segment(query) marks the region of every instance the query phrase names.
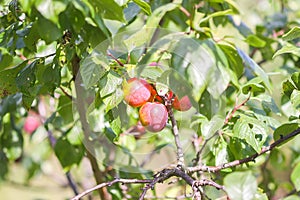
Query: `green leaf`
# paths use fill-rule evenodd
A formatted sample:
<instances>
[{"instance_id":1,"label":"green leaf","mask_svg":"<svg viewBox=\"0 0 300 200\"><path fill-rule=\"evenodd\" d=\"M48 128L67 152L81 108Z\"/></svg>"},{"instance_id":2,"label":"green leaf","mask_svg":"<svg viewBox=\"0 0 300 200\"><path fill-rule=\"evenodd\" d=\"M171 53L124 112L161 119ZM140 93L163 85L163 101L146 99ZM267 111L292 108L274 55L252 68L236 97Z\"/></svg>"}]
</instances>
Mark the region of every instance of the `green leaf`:
<instances>
[{"instance_id":1,"label":"green leaf","mask_svg":"<svg viewBox=\"0 0 300 200\"><path fill-rule=\"evenodd\" d=\"M193 86L192 90L196 100L198 100L205 88L215 99L219 98L222 93L226 90L230 81L237 83L237 77L235 73L230 69L228 65L228 61L226 56L219 46L216 45L212 40L208 40L200 41L195 38L186 36L181 36L178 40L178 35L177 38L170 38L170 44L174 43L173 47L167 49L172 53L171 64L172 68L176 69L180 74L184 76L188 75L189 81Z\"/></svg>"},{"instance_id":2,"label":"green leaf","mask_svg":"<svg viewBox=\"0 0 300 200\"><path fill-rule=\"evenodd\" d=\"M136 147L136 141L133 135L129 135L123 134L124 135L120 135L118 143L123 147L124 147L129 150L132 151L134 151Z\"/></svg>"},{"instance_id":3,"label":"green leaf","mask_svg":"<svg viewBox=\"0 0 300 200\"><path fill-rule=\"evenodd\" d=\"M32 92L34 91L30 90L34 87L36 81L36 77L35 74L37 61L33 61L33 62L24 67L18 74L16 78L16 82L17 86L21 92L25 94L25 95L32 96Z\"/></svg>"},{"instance_id":4,"label":"green leaf","mask_svg":"<svg viewBox=\"0 0 300 200\"><path fill-rule=\"evenodd\" d=\"M205 140L209 138L219 130L223 127L224 121L224 120L221 116L215 115L214 115L212 119L210 121L204 122L201 125L201 132Z\"/></svg>"},{"instance_id":5,"label":"green leaf","mask_svg":"<svg viewBox=\"0 0 300 200\"><path fill-rule=\"evenodd\" d=\"M15 80L17 76L17 75L22 68L22 67L26 65L26 62L23 62L23 63L16 67L4 70L0 72L0 98L2 98L15 93L18 91L18 88Z\"/></svg>"},{"instance_id":6,"label":"green leaf","mask_svg":"<svg viewBox=\"0 0 300 200\"><path fill-rule=\"evenodd\" d=\"M118 88L117 87L116 91L104 98L103 101L106 106L106 111L108 111L113 108L115 107L122 102L123 98L123 93L122 89Z\"/></svg>"},{"instance_id":7,"label":"green leaf","mask_svg":"<svg viewBox=\"0 0 300 200\"><path fill-rule=\"evenodd\" d=\"M33 22L35 23L29 23L31 24L27 26L30 26L30 30L28 35L24 38L24 42L27 48L34 52L38 51L37 50L36 42L40 39L39 31L39 27L37 22Z\"/></svg>"},{"instance_id":8,"label":"green leaf","mask_svg":"<svg viewBox=\"0 0 300 200\"><path fill-rule=\"evenodd\" d=\"M45 18L41 15L40 15L37 22L38 28L38 32L41 38L48 44L52 42L57 40L62 37L62 33L60 29L51 21Z\"/></svg>"},{"instance_id":9,"label":"green leaf","mask_svg":"<svg viewBox=\"0 0 300 200\"><path fill-rule=\"evenodd\" d=\"M184 37L178 38L180 39L174 38L170 38L170 43L174 42L176 46L172 50L171 66L182 75L188 74L189 80L193 86L192 90L194 95L196 100L200 99L202 93L206 87L209 81L208 78L208 73L211 72L212 77L214 73L214 58L206 48L199 41L194 38ZM218 80L222 82L222 79Z\"/></svg>"},{"instance_id":10,"label":"green leaf","mask_svg":"<svg viewBox=\"0 0 300 200\"><path fill-rule=\"evenodd\" d=\"M1 71L6 68L9 67L10 67L11 63L12 65L13 57L6 51L8 50L0 48L0 71Z\"/></svg>"},{"instance_id":11,"label":"green leaf","mask_svg":"<svg viewBox=\"0 0 300 200\"><path fill-rule=\"evenodd\" d=\"M255 193L255 197L254 200L268 200L268 197L266 193L263 193L263 190L259 188L258 189L258 190L256 194Z\"/></svg>"},{"instance_id":12,"label":"green leaf","mask_svg":"<svg viewBox=\"0 0 300 200\"><path fill-rule=\"evenodd\" d=\"M253 199L256 193L257 189L257 184L256 179L249 170L245 172L234 172L228 175L224 178L224 185L226 189L225 189L230 199L239 200L246 200Z\"/></svg>"},{"instance_id":13,"label":"green leaf","mask_svg":"<svg viewBox=\"0 0 300 200\"><path fill-rule=\"evenodd\" d=\"M67 171L75 164L79 164L84 154L83 148L80 146L73 146L66 138L62 137L63 138L59 138L56 143L54 149L56 155L65 171Z\"/></svg>"},{"instance_id":14,"label":"green leaf","mask_svg":"<svg viewBox=\"0 0 300 200\"><path fill-rule=\"evenodd\" d=\"M207 21L212 18L217 17L224 16L232 14L234 14L233 10L232 9L228 9L228 10L213 12L214 13L210 14L206 17L200 20L199 24L200 24Z\"/></svg>"},{"instance_id":15,"label":"green leaf","mask_svg":"<svg viewBox=\"0 0 300 200\"><path fill-rule=\"evenodd\" d=\"M290 53L295 55L299 57L300 57L300 48L290 43L286 43L282 48L275 52L274 56L273 54L273 58L274 58L279 55L287 53Z\"/></svg>"},{"instance_id":16,"label":"green leaf","mask_svg":"<svg viewBox=\"0 0 300 200\"><path fill-rule=\"evenodd\" d=\"M68 30L73 30L76 32L80 32L85 22L85 17L82 12L75 8L73 4L70 3L66 9L62 12L59 15L59 22L63 30L69 29ZM70 31L72 32L74 31Z\"/></svg>"},{"instance_id":17,"label":"green leaf","mask_svg":"<svg viewBox=\"0 0 300 200\"><path fill-rule=\"evenodd\" d=\"M118 21L125 22L124 16L123 13L123 8L119 5L113 0L105 0L107 1L99 0L89 0L89 1L93 6L97 12L97 15L99 15L106 19L116 20Z\"/></svg>"},{"instance_id":18,"label":"green leaf","mask_svg":"<svg viewBox=\"0 0 300 200\"><path fill-rule=\"evenodd\" d=\"M296 72L292 74L291 78L294 84L297 88L299 91L300 89L300 72Z\"/></svg>"},{"instance_id":19,"label":"green leaf","mask_svg":"<svg viewBox=\"0 0 300 200\"><path fill-rule=\"evenodd\" d=\"M283 200L300 200L300 197L296 195L291 195L289 196L282 199Z\"/></svg>"},{"instance_id":20,"label":"green leaf","mask_svg":"<svg viewBox=\"0 0 300 200\"><path fill-rule=\"evenodd\" d=\"M263 145L267 137L267 128L265 124L256 119L252 117L249 117L245 115L241 115L239 119L236 122L233 128L233 136L238 138L240 139L244 139L256 152L260 152L261 148Z\"/></svg>"},{"instance_id":21,"label":"green leaf","mask_svg":"<svg viewBox=\"0 0 300 200\"><path fill-rule=\"evenodd\" d=\"M284 94L288 96L289 98L294 90L295 89L296 89L294 85L289 81L291 80L285 80L287 81L283 82L282 87Z\"/></svg>"},{"instance_id":22,"label":"green leaf","mask_svg":"<svg viewBox=\"0 0 300 200\"><path fill-rule=\"evenodd\" d=\"M61 96L59 99L58 108L58 112L63 119L64 120L64 124L72 123L74 121L73 116L73 110L72 100L66 96Z\"/></svg>"},{"instance_id":23,"label":"green leaf","mask_svg":"<svg viewBox=\"0 0 300 200\"><path fill-rule=\"evenodd\" d=\"M100 93L101 97L104 97L116 91L117 88L122 84L123 80L118 74L111 72L110 72L100 80L100 89L101 87Z\"/></svg>"},{"instance_id":24,"label":"green leaf","mask_svg":"<svg viewBox=\"0 0 300 200\"><path fill-rule=\"evenodd\" d=\"M291 102L293 106L296 110L300 110L300 91L298 90L294 90L291 95Z\"/></svg>"},{"instance_id":25,"label":"green leaf","mask_svg":"<svg viewBox=\"0 0 300 200\"><path fill-rule=\"evenodd\" d=\"M270 92L271 90L271 86L268 75L267 75L261 67L251 58L243 51L237 47L238 53L242 59L244 63L245 66L246 64L246 67L249 67L255 75L260 77L265 85Z\"/></svg>"},{"instance_id":26,"label":"green leaf","mask_svg":"<svg viewBox=\"0 0 300 200\"><path fill-rule=\"evenodd\" d=\"M115 2L121 6L123 6L128 3L129 0L114 0Z\"/></svg>"},{"instance_id":27,"label":"green leaf","mask_svg":"<svg viewBox=\"0 0 300 200\"><path fill-rule=\"evenodd\" d=\"M276 148L272 149L272 150L270 154L270 163L272 166L276 166L277 169L284 169L288 166L285 165L287 164L285 155L284 154L284 153Z\"/></svg>"},{"instance_id":28,"label":"green leaf","mask_svg":"<svg viewBox=\"0 0 300 200\"><path fill-rule=\"evenodd\" d=\"M165 86L169 86L169 88L179 97L177 98L181 98L186 95L191 96L190 90L191 92L191 87L187 81L177 72L176 71L171 69L172 70L166 70L157 80L157 82L162 84L164 84L160 86L162 90L164 87Z\"/></svg>"},{"instance_id":29,"label":"green leaf","mask_svg":"<svg viewBox=\"0 0 300 200\"><path fill-rule=\"evenodd\" d=\"M122 132L121 121L119 116L116 118L111 122L110 121L110 126L112 130L113 130L116 135L118 135Z\"/></svg>"},{"instance_id":30,"label":"green leaf","mask_svg":"<svg viewBox=\"0 0 300 200\"><path fill-rule=\"evenodd\" d=\"M248 94L248 92L254 92L252 93L258 92L256 93L261 93L265 92L265 88L262 84L261 85L262 81L261 77L257 77L250 80L250 81L246 83L247 84L243 86L242 89L243 94Z\"/></svg>"},{"instance_id":31,"label":"green leaf","mask_svg":"<svg viewBox=\"0 0 300 200\"><path fill-rule=\"evenodd\" d=\"M206 90L205 89L201 96L200 100L198 102L199 112L205 116L209 119L213 117L211 116L214 116L218 110L215 108L218 108L220 103L219 99L217 99L213 98L211 94Z\"/></svg>"},{"instance_id":32,"label":"green leaf","mask_svg":"<svg viewBox=\"0 0 300 200\"><path fill-rule=\"evenodd\" d=\"M151 15L151 8L149 4L142 0L133 0L133 2L137 4L147 15Z\"/></svg>"},{"instance_id":33,"label":"green leaf","mask_svg":"<svg viewBox=\"0 0 300 200\"><path fill-rule=\"evenodd\" d=\"M240 77L243 73L244 69L243 64L243 62L241 58L238 54L236 49L233 46L225 44L218 44L218 45L222 50L225 54L227 58L229 63L229 67L234 71L237 77Z\"/></svg>"},{"instance_id":34,"label":"green leaf","mask_svg":"<svg viewBox=\"0 0 300 200\"><path fill-rule=\"evenodd\" d=\"M55 89L60 85L61 81L61 69L59 65L51 63L52 64L47 65L41 64L37 66L36 77L38 81L38 83L41 87L39 93L42 94L53 94Z\"/></svg>"},{"instance_id":35,"label":"green leaf","mask_svg":"<svg viewBox=\"0 0 300 200\"><path fill-rule=\"evenodd\" d=\"M1 149L3 149L8 160L14 161L19 158L22 154L23 144L23 134L22 136L21 132L18 132L12 129L12 122L8 123L5 123L1 132L0 139L1 145Z\"/></svg>"},{"instance_id":36,"label":"green leaf","mask_svg":"<svg viewBox=\"0 0 300 200\"><path fill-rule=\"evenodd\" d=\"M262 100L262 106L265 112L268 114L271 112L272 112L278 115L281 115L280 111L274 100L271 96L264 94L261 95L257 97Z\"/></svg>"},{"instance_id":37,"label":"green leaf","mask_svg":"<svg viewBox=\"0 0 300 200\"><path fill-rule=\"evenodd\" d=\"M286 123L288 124L284 124L279 127L274 131L273 136L273 137L275 141L278 140L283 137L296 130L297 129L298 129L299 124L297 123ZM285 143L288 141L283 142ZM281 144L283 144L282 142Z\"/></svg>"},{"instance_id":38,"label":"green leaf","mask_svg":"<svg viewBox=\"0 0 300 200\"><path fill-rule=\"evenodd\" d=\"M93 86L104 76L106 72L109 68L108 61L106 57L101 53L97 53L99 54L93 54L82 61L80 68L80 72L83 80L84 86L87 89Z\"/></svg>"},{"instance_id":39,"label":"green leaf","mask_svg":"<svg viewBox=\"0 0 300 200\"><path fill-rule=\"evenodd\" d=\"M130 22L135 17L139 14L141 9L140 8L138 5L132 2L130 2L128 3L126 8L124 8L124 15L127 22Z\"/></svg>"},{"instance_id":40,"label":"green leaf","mask_svg":"<svg viewBox=\"0 0 300 200\"><path fill-rule=\"evenodd\" d=\"M266 45L266 42L258 37L259 36L253 35L248 35L248 36L245 41L246 42L250 45L254 47L262 48L263 47Z\"/></svg>"},{"instance_id":41,"label":"green leaf","mask_svg":"<svg viewBox=\"0 0 300 200\"><path fill-rule=\"evenodd\" d=\"M300 27L293 27L290 31L283 35L282 38L284 41L288 41L293 40L299 38L300 38Z\"/></svg>"},{"instance_id":42,"label":"green leaf","mask_svg":"<svg viewBox=\"0 0 300 200\"><path fill-rule=\"evenodd\" d=\"M156 29L159 25L159 23L164 15L168 12L180 6L180 4L174 3L169 3L167 4L162 6L158 8L149 16L145 26L127 39L124 42L128 49L131 50L144 44L149 44L150 41Z\"/></svg>"},{"instance_id":43,"label":"green leaf","mask_svg":"<svg viewBox=\"0 0 300 200\"><path fill-rule=\"evenodd\" d=\"M9 165L8 165L9 163L7 158L5 154L1 148L0 151L0 161L1 165L0 172L0 181L4 179L9 170Z\"/></svg>"},{"instance_id":44,"label":"green leaf","mask_svg":"<svg viewBox=\"0 0 300 200\"><path fill-rule=\"evenodd\" d=\"M293 170L291 174L291 180L293 183L295 187L296 191L300 191L300 164L299 162Z\"/></svg>"},{"instance_id":45,"label":"green leaf","mask_svg":"<svg viewBox=\"0 0 300 200\"><path fill-rule=\"evenodd\" d=\"M228 146L226 142L223 140L221 141L219 141L217 145L215 155L216 155L215 160L215 165L218 166L229 162L229 157L227 147Z\"/></svg>"}]
</instances>

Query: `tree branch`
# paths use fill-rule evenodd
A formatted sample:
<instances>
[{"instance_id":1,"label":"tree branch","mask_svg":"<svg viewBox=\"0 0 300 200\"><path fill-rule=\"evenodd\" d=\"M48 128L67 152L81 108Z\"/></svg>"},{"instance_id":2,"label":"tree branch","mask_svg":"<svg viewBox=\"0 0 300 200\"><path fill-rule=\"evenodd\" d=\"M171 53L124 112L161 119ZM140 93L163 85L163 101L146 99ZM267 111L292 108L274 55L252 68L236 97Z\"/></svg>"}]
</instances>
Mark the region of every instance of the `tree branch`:
<instances>
[{"instance_id":1,"label":"tree branch","mask_svg":"<svg viewBox=\"0 0 300 200\"><path fill-rule=\"evenodd\" d=\"M96 190L98 190L105 187L112 186L112 185L117 183L128 184L136 184L151 183L152 180L147 179L143 180L135 179L115 179L112 181L99 184L96 186L85 191L71 199L72 200L78 200L83 197L92 192Z\"/></svg>"},{"instance_id":2,"label":"tree branch","mask_svg":"<svg viewBox=\"0 0 300 200\"><path fill-rule=\"evenodd\" d=\"M258 157L278 146L284 142L299 134L300 134L300 128L299 128L294 131L282 137L274 142L270 145L266 147L265 147L258 153L256 153L248 157L243 159L237 160L227 163L217 166L204 166L188 167L187 170L190 173L199 171L208 172L216 172L226 168L230 168L236 166L253 161Z\"/></svg>"},{"instance_id":3,"label":"tree branch","mask_svg":"<svg viewBox=\"0 0 300 200\"><path fill-rule=\"evenodd\" d=\"M80 59L75 53L75 55L72 60L72 65L73 75L76 79L75 83L76 97L76 106L78 110L81 124L84 135L84 141L85 145L84 146L86 150L86 153L91 165L95 179L97 184L104 182L105 178L105 173L101 172L98 165L96 158L94 157L95 153L95 149L93 148L87 148L93 146L92 143L89 138L91 131L88 122L86 118L86 112L84 95L84 91L82 87L82 78L79 72L79 65ZM111 197L106 188L101 188L98 190L101 199L109 200Z\"/></svg>"},{"instance_id":4,"label":"tree branch","mask_svg":"<svg viewBox=\"0 0 300 200\"><path fill-rule=\"evenodd\" d=\"M208 185L215 187L215 188L224 190L225 189L224 186L222 186L218 184L211 180L206 179L196 180L195 180L181 169L179 168L173 168L171 169L164 169L155 175L154 174L154 179L142 189L143 191L139 198L139 200L143 200L144 199L146 194L149 189L154 189L154 187L157 183L161 183L166 180L173 176L179 177L183 179L185 182L191 186L194 192L195 193L196 193L200 192L199 187L203 186Z\"/></svg>"}]
</instances>

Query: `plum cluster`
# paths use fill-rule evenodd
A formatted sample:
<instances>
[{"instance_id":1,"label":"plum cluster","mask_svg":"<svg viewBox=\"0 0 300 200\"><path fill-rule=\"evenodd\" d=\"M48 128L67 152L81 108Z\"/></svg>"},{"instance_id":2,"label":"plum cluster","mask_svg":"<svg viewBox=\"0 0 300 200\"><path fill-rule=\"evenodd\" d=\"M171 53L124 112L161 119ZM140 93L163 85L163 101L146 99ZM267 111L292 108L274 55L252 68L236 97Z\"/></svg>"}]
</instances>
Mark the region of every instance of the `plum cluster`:
<instances>
[{"instance_id":1,"label":"plum cluster","mask_svg":"<svg viewBox=\"0 0 300 200\"><path fill-rule=\"evenodd\" d=\"M162 99L157 93L155 86L151 84L144 79L140 78L131 78L123 85L124 97L125 101L132 107L140 107L139 112L139 118L142 125L146 127L146 129L152 132L158 132L162 130L166 126L168 118L168 112L166 107L163 103ZM177 110L182 111L189 110L192 106L188 96L185 96L180 99L170 91L166 95L168 100L172 100L172 107Z\"/></svg>"}]
</instances>

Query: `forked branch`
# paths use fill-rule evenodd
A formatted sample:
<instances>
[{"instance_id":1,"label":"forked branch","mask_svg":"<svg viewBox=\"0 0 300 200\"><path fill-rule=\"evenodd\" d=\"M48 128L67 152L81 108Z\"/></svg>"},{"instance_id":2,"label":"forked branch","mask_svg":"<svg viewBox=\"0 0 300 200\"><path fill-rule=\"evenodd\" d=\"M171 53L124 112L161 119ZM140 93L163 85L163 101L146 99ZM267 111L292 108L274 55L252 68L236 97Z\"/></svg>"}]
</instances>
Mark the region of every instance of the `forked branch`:
<instances>
[{"instance_id":1,"label":"forked branch","mask_svg":"<svg viewBox=\"0 0 300 200\"><path fill-rule=\"evenodd\" d=\"M300 134L300 128L299 128L294 131L284 136L274 142L270 145L266 147L265 147L258 153L256 153L246 158L238 160L234 160L234 161L217 166L207 166L201 165L193 167L188 167L187 170L190 173L199 171L206 172L216 172L226 168L230 168L236 166L253 161L255 161L256 158L277 147L284 142L294 137L299 134Z\"/></svg>"}]
</instances>

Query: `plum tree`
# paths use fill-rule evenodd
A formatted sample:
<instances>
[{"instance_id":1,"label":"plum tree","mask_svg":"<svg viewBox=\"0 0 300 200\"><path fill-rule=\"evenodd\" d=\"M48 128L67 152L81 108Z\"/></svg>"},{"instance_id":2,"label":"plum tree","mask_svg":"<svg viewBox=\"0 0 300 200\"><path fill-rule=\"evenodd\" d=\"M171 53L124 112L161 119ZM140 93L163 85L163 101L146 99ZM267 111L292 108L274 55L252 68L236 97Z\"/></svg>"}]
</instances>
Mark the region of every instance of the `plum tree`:
<instances>
[{"instance_id":1,"label":"plum tree","mask_svg":"<svg viewBox=\"0 0 300 200\"><path fill-rule=\"evenodd\" d=\"M139 107L146 103L146 102L150 100L151 96L151 90L153 89L152 87L146 80L142 79L135 78L131 78L123 85L124 97L125 100L130 106L135 107Z\"/></svg>"},{"instance_id":2,"label":"plum tree","mask_svg":"<svg viewBox=\"0 0 300 200\"><path fill-rule=\"evenodd\" d=\"M188 96L186 95L184 96L180 99L179 100L177 96L176 95L172 104L172 106L173 108L179 111L185 111L189 110L192 106L192 105Z\"/></svg>"},{"instance_id":3,"label":"plum tree","mask_svg":"<svg viewBox=\"0 0 300 200\"><path fill-rule=\"evenodd\" d=\"M139 117L142 124L142 125L146 127L146 129L152 132L158 132L162 130L166 125L168 117L168 113L166 107L162 104L158 102L147 102L140 108L139 113Z\"/></svg>"}]
</instances>

